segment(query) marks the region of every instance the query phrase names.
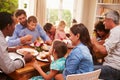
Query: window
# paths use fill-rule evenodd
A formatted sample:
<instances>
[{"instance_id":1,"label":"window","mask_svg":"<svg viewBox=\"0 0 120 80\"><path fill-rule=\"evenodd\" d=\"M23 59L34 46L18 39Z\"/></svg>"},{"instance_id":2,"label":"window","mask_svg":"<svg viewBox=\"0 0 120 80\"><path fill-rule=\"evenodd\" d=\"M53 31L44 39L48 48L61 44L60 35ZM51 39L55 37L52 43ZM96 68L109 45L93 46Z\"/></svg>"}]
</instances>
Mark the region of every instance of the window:
<instances>
[{"instance_id":1,"label":"window","mask_svg":"<svg viewBox=\"0 0 120 80\"><path fill-rule=\"evenodd\" d=\"M47 22L49 22L53 24L57 25L57 22L61 20L64 20L66 23L66 29L64 30L68 31L67 30L70 26L73 12L73 5L74 1L73 3L74 0L51 0L53 1L50 0L45 1L47 2L47 15L46 13L47 18Z\"/></svg>"}]
</instances>

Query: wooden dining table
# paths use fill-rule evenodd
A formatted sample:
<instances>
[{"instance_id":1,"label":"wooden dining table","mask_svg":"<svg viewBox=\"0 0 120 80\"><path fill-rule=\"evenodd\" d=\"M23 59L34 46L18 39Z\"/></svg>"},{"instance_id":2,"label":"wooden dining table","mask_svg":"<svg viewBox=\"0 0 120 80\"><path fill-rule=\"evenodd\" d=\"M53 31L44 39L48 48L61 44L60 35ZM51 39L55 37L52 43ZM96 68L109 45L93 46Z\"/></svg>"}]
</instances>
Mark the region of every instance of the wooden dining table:
<instances>
[{"instance_id":1,"label":"wooden dining table","mask_svg":"<svg viewBox=\"0 0 120 80\"><path fill-rule=\"evenodd\" d=\"M31 58L33 59L29 62L27 63L26 63L24 67L16 70L13 72L9 74L8 75L14 80L27 80L32 77L35 76L40 75L37 71L36 69L35 71L35 67L34 69L33 65L35 62L35 61L39 62L37 63L40 64L40 65L45 72L47 72L49 69L50 63L49 62L41 61L35 58L37 57L35 56ZM29 46L24 45L26 46L21 46L21 48L33 48ZM14 49L11 51L16 51ZM9 50L9 52L10 52L10 51Z\"/></svg>"},{"instance_id":2,"label":"wooden dining table","mask_svg":"<svg viewBox=\"0 0 120 80\"><path fill-rule=\"evenodd\" d=\"M32 61L29 62L25 64L26 65L22 68L18 69L8 75L14 80L27 80L34 76L40 75L36 69L35 71L35 67L34 69L33 65L35 62L35 61L39 62L37 63L40 64L41 68L42 66L43 71L47 72L47 70L48 72L50 68L48 67L50 67L50 63L48 62L41 61L36 59L36 57L33 57ZM67 57L68 54L71 50L72 49L68 49L68 51L66 55ZM25 45L24 47L26 47ZM27 47L28 47L28 46L27 45Z\"/></svg>"},{"instance_id":3,"label":"wooden dining table","mask_svg":"<svg viewBox=\"0 0 120 80\"><path fill-rule=\"evenodd\" d=\"M27 80L32 77L35 76L39 75L39 74L35 69L33 66L33 65L35 61L35 60L40 64L42 68L45 72L49 70L50 63L49 62L45 62L39 61L34 58L33 58L31 62L27 63L26 63L24 67L16 70L10 74L9 75L12 79L17 80Z\"/></svg>"}]
</instances>

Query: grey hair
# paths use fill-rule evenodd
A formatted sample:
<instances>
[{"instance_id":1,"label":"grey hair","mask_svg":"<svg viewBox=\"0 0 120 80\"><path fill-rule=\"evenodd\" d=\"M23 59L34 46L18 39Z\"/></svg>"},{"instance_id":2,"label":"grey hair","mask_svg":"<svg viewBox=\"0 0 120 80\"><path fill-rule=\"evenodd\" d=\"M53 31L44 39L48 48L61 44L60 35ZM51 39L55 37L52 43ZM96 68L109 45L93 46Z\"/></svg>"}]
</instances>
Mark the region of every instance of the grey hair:
<instances>
[{"instance_id":1,"label":"grey hair","mask_svg":"<svg viewBox=\"0 0 120 80\"><path fill-rule=\"evenodd\" d=\"M114 10L112 10L110 11L105 14L105 18L109 18L113 20L115 24L119 24L119 20L120 16L118 12Z\"/></svg>"}]
</instances>

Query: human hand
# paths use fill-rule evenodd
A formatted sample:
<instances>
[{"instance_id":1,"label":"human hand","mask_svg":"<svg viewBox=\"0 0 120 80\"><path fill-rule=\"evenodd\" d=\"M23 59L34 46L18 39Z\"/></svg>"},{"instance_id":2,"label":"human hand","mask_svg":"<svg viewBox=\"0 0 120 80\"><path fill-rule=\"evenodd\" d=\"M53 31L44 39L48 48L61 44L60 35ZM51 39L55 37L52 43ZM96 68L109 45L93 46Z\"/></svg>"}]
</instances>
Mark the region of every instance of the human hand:
<instances>
[{"instance_id":1,"label":"human hand","mask_svg":"<svg viewBox=\"0 0 120 80\"><path fill-rule=\"evenodd\" d=\"M20 40L22 44L29 43L31 42L33 36L28 34L28 35L21 37Z\"/></svg>"},{"instance_id":2,"label":"human hand","mask_svg":"<svg viewBox=\"0 0 120 80\"><path fill-rule=\"evenodd\" d=\"M37 71L40 67L41 69L40 64L37 63L39 62L35 61L33 65L33 66Z\"/></svg>"},{"instance_id":3,"label":"human hand","mask_svg":"<svg viewBox=\"0 0 120 80\"><path fill-rule=\"evenodd\" d=\"M52 44L52 40L48 40L48 41L43 42L48 45L51 45Z\"/></svg>"},{"instance_id":4,"label":"human hand","mask_svg":"<svg viewBox=\"0 0 120 80\"><path fill-rule=\"evenodd\" d=\"M21 46L18 46L14 47L9 47L7 48L8 52L16 52L16 50L22 48Z\"/></svg>"},{"instance_id":5,"label":"human hand","mask_svg":"<svg viewBox=\"0 0 120 80\"><path fill-rule=\"evenodd\" d=\"M99 44L103 45L105 42L105 40L99 40L99 42L98 40Z\"/></svg>"},{"instance_id":6,"label":"human hand","mask_svg":"<svg viewBox=\"0 0 120 80\"><path fill-rule=\"evenodd\" d=\"M24 58L26 63L31 61L33 57L29 52L24 52Z\"/></svg>"}]
</instances>

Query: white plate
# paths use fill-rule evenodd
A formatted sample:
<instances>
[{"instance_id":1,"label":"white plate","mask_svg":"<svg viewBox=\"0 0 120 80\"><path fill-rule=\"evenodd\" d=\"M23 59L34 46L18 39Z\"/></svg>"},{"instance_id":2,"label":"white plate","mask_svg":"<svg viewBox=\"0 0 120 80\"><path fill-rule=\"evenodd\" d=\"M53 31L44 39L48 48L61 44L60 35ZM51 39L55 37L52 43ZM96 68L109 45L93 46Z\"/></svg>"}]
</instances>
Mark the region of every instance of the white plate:
<instances>
[{"instance_id":1,"label":"white plate","mask_svg":"<svg viewBox=\"0 0 120 80\"><path fill-rule=\"evenodd\" d=\"M49 62L48 59L42 59L41 56L45 55L43 54L48 54L48 52L43 52L45 51L41 52L40 51L39 55L36 56L36 59L41 61L48 62ZM53 56L51 56L51 60L53 60Z\"/></svg>"},{"instance_id":2,"label":"white plate","mask_svg":"<svg viewBox=\"0 0 120 80\"><path fill-rule=\"evenodd\" d=\"M22 56L16 53L12 52L8 53L10 58L13 60L15 60L17 58L22 58Z\"/></svg>"},{"instance_id":3,"label":"white plate","mask_svg":"<svg viewBox=\"0 0 120 80\"><path fill-rule=\"evenodd\" d=\"M38 53L35 49L27 48L20 48L22 49L18 49L16 52L19 54L24 55L23 52L25 51L29 52L34 56L38 55Z\"/></svg>"},{"instance_id":4,"label":"white plate","mask_svg":"<svg viewBox=\"0 0 120 80\"><path fill-rule=\"evenodd\" d=\"M48 59L41 59L39 54L37 57L36 55L36 59L41 61L48 62L49 62Z\"/></svg>"}]
</instances>

